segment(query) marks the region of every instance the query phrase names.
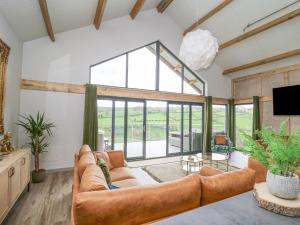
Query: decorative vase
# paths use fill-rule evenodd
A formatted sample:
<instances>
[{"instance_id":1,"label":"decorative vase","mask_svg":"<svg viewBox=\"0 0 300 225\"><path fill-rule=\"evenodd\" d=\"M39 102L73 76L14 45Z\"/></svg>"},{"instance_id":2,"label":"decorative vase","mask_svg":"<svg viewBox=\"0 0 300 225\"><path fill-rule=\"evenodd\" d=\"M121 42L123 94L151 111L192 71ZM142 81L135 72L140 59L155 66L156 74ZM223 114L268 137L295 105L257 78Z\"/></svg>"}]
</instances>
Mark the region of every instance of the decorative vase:
<instances>
[{"instance_id":1,"label":"decorative vase","mask_svg":"<svg viewBox=\"0 0 300 225\"><path fill-rule=\"evenodd\" d=\"M46 171L45 169L41 169L37 171L35 170L33 170L31 174L32 174L32 182L35 183L40 183L44 181L46 177Z\"/></svg>"},{"instance_id":2,"label":"decorative vase","mask_svg":"<svg viewBox=\"0 0 300 225\"><path fill-rule=\"evenodd\" d=\"M268 170L266 182L269 190L271 194L280 198L285 199L290 199L288 200L296 199L298 195L300 192L300 182L299 177L295 174L292 175L294 176L287 177L279 175L274 174Z\"/></svg>"}]
</instances>

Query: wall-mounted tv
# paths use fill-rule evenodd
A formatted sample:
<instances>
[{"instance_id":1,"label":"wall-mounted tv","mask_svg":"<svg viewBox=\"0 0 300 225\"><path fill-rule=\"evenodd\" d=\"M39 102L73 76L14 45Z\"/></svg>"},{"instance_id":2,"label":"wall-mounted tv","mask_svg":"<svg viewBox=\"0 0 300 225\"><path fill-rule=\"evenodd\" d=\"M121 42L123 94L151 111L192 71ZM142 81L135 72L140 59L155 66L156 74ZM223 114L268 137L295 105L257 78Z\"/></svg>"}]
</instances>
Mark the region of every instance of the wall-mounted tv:
<instances>
[{"instance_id":1,"label":"wall-mounted tv","mask_svg":"<svg viewBox=\"0 0 300 225\"><path fill-rule=\"evenodd\" d=\"M300 94L300 85L295 85L297 86L290 86L277 88L273 88L273 109L274 115L300 115L300 100L299 102Z\"/></svg>"}]
</instances>

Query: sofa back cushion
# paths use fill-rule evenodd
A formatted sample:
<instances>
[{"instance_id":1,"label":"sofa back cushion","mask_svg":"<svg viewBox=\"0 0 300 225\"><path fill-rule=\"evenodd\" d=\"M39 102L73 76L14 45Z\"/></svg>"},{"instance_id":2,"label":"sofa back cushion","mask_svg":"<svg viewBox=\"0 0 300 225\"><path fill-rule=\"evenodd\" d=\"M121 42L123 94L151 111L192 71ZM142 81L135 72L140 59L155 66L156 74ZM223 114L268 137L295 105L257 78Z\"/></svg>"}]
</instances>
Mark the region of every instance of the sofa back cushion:
<instances>
[{"instance_id":1,"label":"sofa back cushion","mask_svg":"<svg viewBox=\"0 0 300 225\"><path fill-rule=\"evenodd\" d=\"M206 166L202 166L204 167L201 167L199 174L202 176L212 176L224 173L223 171L212 167Z\"/></svg>"},{"instance_id":2,"label":"sofa back cushion","mask_svg":"<svg viewBox=\"0 0 300 225\"><path fill-rule=\"evenodd\" d=\"M75 225L126 225L141 224L180 213L200 206L201 190L199 175L194 174L176 181L168 182L150 186L136 187L120 189L109 191L85 192L81 192L76 196L74 208L75 210Z\"/></svg>"},{"instance_id":3,"label":"sofa back cushion","mask_svg":"<svg viewBox=\"0 0 300 225\"><path fill-rule=\"evenodd\" d=\"M79 158L84 154L88 152L91 152L91 150L89 146L90 145L82 145L80 149L78 154L79 156Z\"/></svg>"},{"instance_id":4,"label":"sofa back cushion","mask_svg":"<svg viewBox=\"0 0 300 225\"><path fill-rule=\"evenodd\" d=\"M255 182L258 183L264 182L266 181L267 171L266 167L260 162L250 157L248 159L248 166L249 168L254 170L255 172Z\"/></svg>"},{"instance_id":5,"label":"sofa back cushion","mask_svg":"<svg viewBox=\"0 0 300 225\"><path fill-rule=\"evenodd\" d=\"M223 173L218 175L206 177L200 175L201 183L201 205L206 205L218 201L240 194L248 191L252 190L255 182L255 172L252 170L247 168L241 170L230 172Z\"/></svg>"},{"instance_id":6,"label":"sofa back cushion","mask_svg":"<svg viewBox=\"0 0 300 225\"><path fill-rule=\"evenodd\" d=\"M96 161L94 156L92 152L87 152L81 156L78 162L78 173L80 178L81 178L83 173L88 165L96 165Z\"/></svg>"},{"instance_id":7,"label":"sofa back cushion","mask_svg":"<svg viewBox=\"0 0 300 225\"><path fill-rule=\"evenodd\" d=\"M98 165L88 165L83 173L80 184L80 192L95 191L107 190L109 189L105 179L104 175L102 171Z\"/></svg>"}]
</instances>

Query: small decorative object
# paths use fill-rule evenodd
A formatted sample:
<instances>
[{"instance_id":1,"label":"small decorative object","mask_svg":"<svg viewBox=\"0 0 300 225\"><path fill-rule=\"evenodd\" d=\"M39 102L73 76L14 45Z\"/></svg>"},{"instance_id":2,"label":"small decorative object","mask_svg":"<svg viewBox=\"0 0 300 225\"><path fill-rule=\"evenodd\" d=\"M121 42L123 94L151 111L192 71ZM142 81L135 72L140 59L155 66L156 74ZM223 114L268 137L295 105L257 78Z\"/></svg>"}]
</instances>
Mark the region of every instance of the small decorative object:
<instances>
[{"instance_id":1,"label":"small decorative object","mask_svg":"<svg viewBox=\"0 0 300 225\"><path fill-rule=\"evenodd\" d=\"M268 127L263 128L259 131L256 132L260 140L258 141L253 140L250 135L244 134L247 147L245 149L246 152L250 153L250 156L261 162L268 170L267 179L266 183L271 194L280 198L287 199L296 199L300 191L300 182L299 178L295 173L295 171L300 169L300 130L298 129L289 134L288 129L288 125L287 121L282 122L278 133L277 131Z\"/></svg>"},{"instance_id":2,"label":"small decorative object","mask_svg":"<svg viewBox=\"0 0 300 225\"><path fill-rule=\"evenodd\" d=\"M23 119L17 121L19 122L16 124L22 127L23 127L30 140L28 144L31 147L31 151L34 156L35 162L35 170L32 171L32 182L34 183L38 183L43 182L46 176L46 172L45 169L40 169L39 162L39 155L44 152L47 147L49 147L49 143L45 141L47 136L52 136L52 128L55 128L54 123L50 122L46 122L44 114L45 113L41 114L38 112L36 118L30 115L24 115L19 116Z\"/></svg>"},{"instance_id":3,"label":"small decorative object","mask_svg":"<svg viewBox=\"0 0 300 225\"><path fill-rule=\"evenodd\" d=\"M212 35L210 31L206 30L198 29L188 33L184 36L182 44L181 44L179 56L190 68L194 70L205 69L209 67L212 63L218 51L219 46L216 38Z\"/></svg>"},{"instance_id":4,"label":"small decorative object","mask_svg":"<svg viewBox=\"0 0 300 225\"><path fill-rule=\"evenodd\" d=\"M0 152L5 153L9 153L13 151L14 151L14 147L12 145L12 140L11 142L12 137L11 132L6 132L3 137L3 138L0 142Z\"/></svg>"}]
</instances>

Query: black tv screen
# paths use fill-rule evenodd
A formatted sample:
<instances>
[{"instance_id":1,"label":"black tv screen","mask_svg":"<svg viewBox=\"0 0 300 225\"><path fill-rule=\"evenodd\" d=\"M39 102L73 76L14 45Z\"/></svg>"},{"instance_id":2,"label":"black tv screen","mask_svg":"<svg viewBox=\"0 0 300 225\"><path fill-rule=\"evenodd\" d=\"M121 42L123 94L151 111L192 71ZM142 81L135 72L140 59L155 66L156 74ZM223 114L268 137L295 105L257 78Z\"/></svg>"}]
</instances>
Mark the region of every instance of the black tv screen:
<instances>
[{"instance_id":1,"label":"black tv screen","mask_svg":"<svg viewBox=\"0 0 300 225\"><path fill-rule=\"evenodd\" d=\"M300 115L300 104L298 100L300 97L300 85L295 85L297 86L290 86L277 88L273 88L273 109L274 115Z\"/></svg>"}]
</instances>

